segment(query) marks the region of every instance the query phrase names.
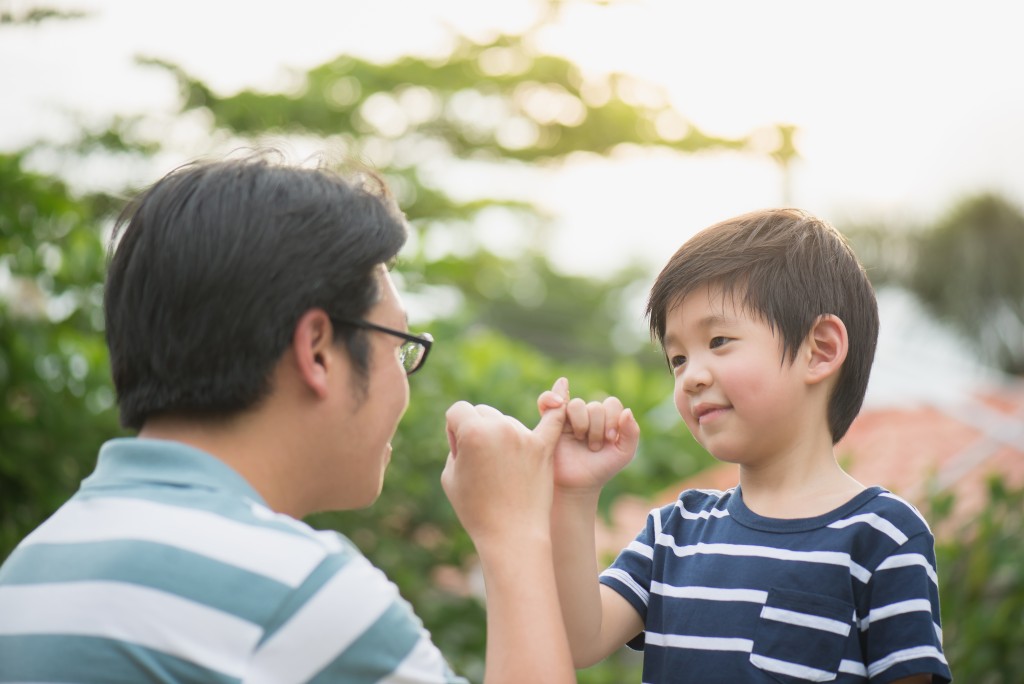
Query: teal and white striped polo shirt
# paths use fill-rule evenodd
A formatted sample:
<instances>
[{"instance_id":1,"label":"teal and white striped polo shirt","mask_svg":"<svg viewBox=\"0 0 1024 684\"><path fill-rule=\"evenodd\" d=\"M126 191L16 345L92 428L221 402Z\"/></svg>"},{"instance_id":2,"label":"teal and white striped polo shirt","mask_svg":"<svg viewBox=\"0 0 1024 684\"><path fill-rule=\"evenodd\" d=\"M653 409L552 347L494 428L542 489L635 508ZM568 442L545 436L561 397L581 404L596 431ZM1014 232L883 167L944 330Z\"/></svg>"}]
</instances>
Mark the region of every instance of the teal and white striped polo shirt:
<instances>
[{"instance_id":1,"label":"teal and white striped polo shirt","mask_svg":"<svg viewBox=\"0 0 1024 684\"><path fill-rule=\"evenodd\" d=\"M103 445L96 470L68 502L20 544L0 568L0 682L242 682L284 684L290 682L466 682L452 674L437 647L394 585L341 534L314 530L293 518L275 513L239 474L209 454L174 442L120 438Z\"/></svg>"}]
</instances>

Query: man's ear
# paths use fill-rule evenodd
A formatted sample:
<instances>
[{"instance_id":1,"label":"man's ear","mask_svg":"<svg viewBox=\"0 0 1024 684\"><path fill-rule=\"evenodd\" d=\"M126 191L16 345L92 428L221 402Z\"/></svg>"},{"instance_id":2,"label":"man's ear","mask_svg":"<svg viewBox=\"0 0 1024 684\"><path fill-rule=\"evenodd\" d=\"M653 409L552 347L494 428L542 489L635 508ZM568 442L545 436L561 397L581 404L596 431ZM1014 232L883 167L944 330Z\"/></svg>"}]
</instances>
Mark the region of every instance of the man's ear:
<instances>
[{"instance_id":1,"label":"man's ear","mask_svg":"<svg viewBox=\"0 0 1024 684\"><path fill-rule=\"evenodd\" d=\"M809 384L814 384L833 376L838 373L847 356L849 343L847 329L841 319L834 315L827 314L818 317L807 336L807 344L809 355L807 370L807 380Z\"/></svg>"},{"instance_id":2,"label":"man's ear","mask_svg":"<svg viewBox=\"0 0 1024 684\"><path fill-rule=\"evenodd\" d=\"M328 315L321 309L311 309L303 314L296 325L293 336L292 347L298 371L300 382L306 386L319 398L326 398L328 390L328 373L335 358L331 355L333 344L333 327Z\"/></svg>"}]
</instances>

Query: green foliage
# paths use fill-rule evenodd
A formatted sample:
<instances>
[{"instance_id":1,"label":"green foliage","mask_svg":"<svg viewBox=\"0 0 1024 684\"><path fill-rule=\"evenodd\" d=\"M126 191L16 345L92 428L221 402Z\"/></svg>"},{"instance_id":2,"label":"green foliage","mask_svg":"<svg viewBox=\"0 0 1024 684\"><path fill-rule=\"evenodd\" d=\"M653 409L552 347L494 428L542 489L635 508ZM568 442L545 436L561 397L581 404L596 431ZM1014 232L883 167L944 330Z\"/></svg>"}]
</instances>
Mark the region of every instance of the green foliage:
<instances>
[{"instance_id":1,"label":"green foliage","mask_svg":"<svg viewBox=\"0 0 1024 684\"><path fill-rule=\"evenodd\" d=\"M554 270L544 257L536 253L514 260L503 259L483 250L468 256L454 256L411 264L414 276L406 280L409 286L450 286L460 294L462 305L457 318L466 325L484 325L526 343L558 361L577 364L588 363L610 364L630 351L646 368L665 369L664 361L648 343L636 302L627 299L644 274L625 270L603 280L562 274Z\"/></svg>"},{"instance_id":2,"label":"green foliage","mask_svg":"<svg viewBox=\"0 0 1024 684\"><path fill-rule=\"evenodd\" d=\"M24 172L20 157L0 155L0 186L5 200L0 204L0 558L5 557L21 537L59 506L75 490L94 462L98 445L118 432L106 350L102 336L102 272L104 253L98 225L89 202L72 198L61 182Z\"/></svg>"},{"instance_id":3,"label":"green foliage","mask_svg":"<svg viewBox=\"0 0 1024 684\"><path fill-rule=\"evenodd\" d=\"M992 479L989 484L989 504L974 518L969 520L952 534L939 539L936 549L939 574L945 651L955 679L973 684L1007 684L1018 681L1024 668L1024 546L1020 543L1024 535L1024 489L1007 489L999 479ZM947 520L954 501L946 495L933 501L930 519L939 526Z\"/></svg>"},{"instance_id":4,"label":"green foliage","mask_svg":"<svg viewBox=\"0 0 1024 684\"><path fill-rule=\"evenodd\" d=\"M385 173L411 223L424 233L439 226L458 231L471 242L477 217L487 208L516 206L501 198L456 199L442 181L440 169L467 163L501 165L557 163L576 153L605 154L622 145L664 147L687 153L710 149L749 149L749 136L722 138L703 133L670 107L664 92L624 74L584 78L576 66L563 58L536 53L530 32L524 35L502 35L484 44L457 37L451 53L444 58L403 57L386 65L343 54L298 76L299 86L283 92L244 91L228 95L219 94L175 64L146 57L139 61L172 74L179 84L182 114L200 110L210 113L218 138L258 144L270 137L277 143L290 137L321 140L330 154L367 163ZM142 144L144 126L121 120L113 140ZM520 212L539 220L532 206L519 205ZM659 132L671 128L671 138Z\"/></svg>"},{"instance_id":5,"label":"green foliage","mask_svg":"<svg viewBox=\"0 0 1024 684\"><path fill-rule=\"evenodd\" d=\"M528 36L503 35L484 45L460 37L450 56L442 60L406 56L386 65L344 55L306 73L302 87L287 93L263 93L247 90L224 98L176 66L156 59L145 62L170 70L178 79L186 110L205 108L213 113L217 126L244 135L261 135L269 131L338 136L356 149L385 140L440 142L453 157L533 161L562 157L577 151L606 153L619 144L660 145L688 152L715 147L743 150L748 139L727 139L708 135L689 125L680 138L670 141L658 133L658 116L675 114L661 93L651 95L640 105L628 94L645 86L621 73L586 82L574 64L562 58L537 54L527 45ZM506 135L512 122L525 133L522 137Z\"/></svg>"}]
</instances>

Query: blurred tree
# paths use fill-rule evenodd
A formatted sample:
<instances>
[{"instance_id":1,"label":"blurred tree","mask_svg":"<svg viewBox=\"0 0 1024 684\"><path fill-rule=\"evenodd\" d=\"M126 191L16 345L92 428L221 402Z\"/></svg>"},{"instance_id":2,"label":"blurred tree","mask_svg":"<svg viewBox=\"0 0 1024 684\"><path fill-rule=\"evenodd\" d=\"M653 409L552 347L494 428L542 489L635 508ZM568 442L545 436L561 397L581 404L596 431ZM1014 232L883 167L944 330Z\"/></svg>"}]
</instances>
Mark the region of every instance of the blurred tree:
<instances>
[{"instance_id":1,"label":"blurred tree","mask_svg":"<svg viewBox=\"0 0 1024 684\"><path fill-rule=\"evenodd\" d=\"M73 199L62 182L24 172L19 155L0 155L0 320L0 558L5 557L21 537L58 507L92 468L98 444L119 432L102 332L102 273L104 250L95 215L95 204L89 199Z\"/></svg>"},{"instance_id":2,"label":"blurred tree","mask_svg":"<svg viewBox=\"0 0 1024 684\"><path fill-rule=\"evenodd\" d=\"M909 284L911 288L935 314L975 341L986 358L1011 374L1024 374L1024 213L1001 197L989 194L965 199L935 226L921 235Z\"/></svg>"},{"instance_id":3,"label":"blurred tree","mask_svg":"<svg viewBox=\"0 0 1024 684\"><path fill-rule=\"evenodd\" d=\"M1010 374L1024 375L1024 214L1006 199L995 194L983 194L962 200L932 226L923 228L891 226L883 223L854 226L847 230L875 285L890 284L906 288L917 296L938 320L945 322L977 345L977 351L986 361Z\"/></svg>"},{"instance_id":4,"label":"blurred tree","mask_svg":"<svg viewBox=\"0 0 1024 684\"><path fill-rule=\"evenodd\" d=\"M287 140L316 140L338 158L362 160L384 173L417 234L405 255L420 278L409 279L408 287L448 283L458 289L473 321L482 321L557 357L608 361L631 344L608 344L623 311L618 293L643 275L637 270L609 275L607 282L562 276L551 269L542 253L550 226L546 216L508 190L508 178L529 173L536 176L578 154L606 155L624 147L662 146L686 153L715 149L752 149L750 136L731 139L706 135L673 110L662 90L625 74L584 75L571 61L536 51L534 34L560 5L555 2L524 35L500 35L485 43L454 36L451 53L445 58L405 56L389 64L376 64L346 54L296 77L297 85L287 92L244 92L221 96L174 64L152 59L140 60L174 74L180 86L183 116L207 111L220 138L230 146ZM488 252L483 235L494 224L501 233L514 232L526 258L501 259ZM139 142L143 127L124 120L117 138ZM475 193L458 186L466 178L474 179ZM597 233L618 227L594 227ZM439 254L438 243L450 246Z\"/></svg>"},{"instance_id":5,"label":"blurred tree","mask_svg":"<svg viewBox=\"0 0 1024 684\"><path fill-rule=\"evenodd\" d=\"M36 25L46 21L56 20L79 19L87 15L83 12L39 5L20 7L4 7L12 4L8 2L0 2L0 25Z\"/></svg>"}]
</instances>

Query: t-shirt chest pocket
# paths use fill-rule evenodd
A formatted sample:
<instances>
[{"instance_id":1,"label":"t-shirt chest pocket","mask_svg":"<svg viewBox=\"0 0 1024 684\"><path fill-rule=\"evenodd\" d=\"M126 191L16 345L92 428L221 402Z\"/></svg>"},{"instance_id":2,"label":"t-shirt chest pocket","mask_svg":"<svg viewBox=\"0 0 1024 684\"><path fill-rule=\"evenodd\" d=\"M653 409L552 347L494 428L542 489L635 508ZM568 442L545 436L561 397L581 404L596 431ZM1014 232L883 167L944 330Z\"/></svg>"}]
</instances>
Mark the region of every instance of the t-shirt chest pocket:
<instances>
[{"instance_id":1,"label":"t-shirt chest pocket","mask_svg":"<svg viewBox=\"0 0 1024 684\"><path fill-rule=\"evenodd\" d=\"M854 627L854 608L852 604L834 597L787 589L771 589L761 612L754 636L750 662L757 668L770 674L780 682L827 682L837 678L847 641Z\"/></svg>"}]
</instances>

